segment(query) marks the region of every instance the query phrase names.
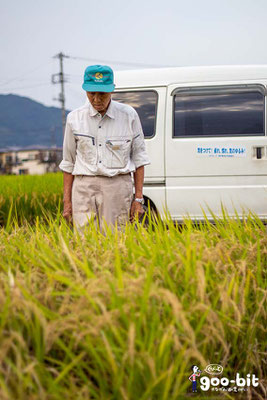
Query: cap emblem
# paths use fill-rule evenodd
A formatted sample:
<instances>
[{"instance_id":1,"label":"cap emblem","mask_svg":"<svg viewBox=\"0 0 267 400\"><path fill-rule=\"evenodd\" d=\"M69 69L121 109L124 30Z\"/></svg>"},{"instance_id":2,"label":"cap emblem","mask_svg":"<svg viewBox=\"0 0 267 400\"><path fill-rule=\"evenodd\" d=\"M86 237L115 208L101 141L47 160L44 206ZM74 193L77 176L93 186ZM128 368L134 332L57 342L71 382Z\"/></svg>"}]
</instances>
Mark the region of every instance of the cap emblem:
<instances>
[{"instance_id":1,"label":"cap emblem","mask_svg":"<svg viewBox=\"0 0 267 400\"><path fill-rule=\"evenodd\" d=\"M102 79L103 78L103 74L98 72L95 74L95 78L98 79Z\"/></svg>"}]
</instances>

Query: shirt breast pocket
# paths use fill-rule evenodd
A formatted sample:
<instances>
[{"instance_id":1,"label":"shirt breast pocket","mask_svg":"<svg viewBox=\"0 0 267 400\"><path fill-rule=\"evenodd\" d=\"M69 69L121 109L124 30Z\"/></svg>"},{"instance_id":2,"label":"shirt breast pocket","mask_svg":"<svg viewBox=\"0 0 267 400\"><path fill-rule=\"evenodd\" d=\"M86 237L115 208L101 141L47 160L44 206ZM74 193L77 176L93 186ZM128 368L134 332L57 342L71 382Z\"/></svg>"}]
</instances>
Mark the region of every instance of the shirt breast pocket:
<instances>
[{"instance_id":1,"label":"shirt breast pocket","mask_svg":"<svg viewBox=\"0 0 267 400\"><path fill-rule=\"evenodd\" d=\"M131 144L132 141L130 136L125 137L117 136L108 138L107 137L105 143L105 153L103 163L107 168L119 168L121 169L126 167L128 162L130 158Z\"/></svg>"},{"instance_id":2,"label":"shirt breast pocket","mask_svg":"<svg viewBox=\"0 0 267 400\"><path fill-rule=\"evenodd\" d=\"M77 141L77 149L82 160L89 164L94 165L96 165L97 157L96 147L95 142L95 137L86 133L81 132L74 134L75 137Z\"/></svg>"}]
</instances>

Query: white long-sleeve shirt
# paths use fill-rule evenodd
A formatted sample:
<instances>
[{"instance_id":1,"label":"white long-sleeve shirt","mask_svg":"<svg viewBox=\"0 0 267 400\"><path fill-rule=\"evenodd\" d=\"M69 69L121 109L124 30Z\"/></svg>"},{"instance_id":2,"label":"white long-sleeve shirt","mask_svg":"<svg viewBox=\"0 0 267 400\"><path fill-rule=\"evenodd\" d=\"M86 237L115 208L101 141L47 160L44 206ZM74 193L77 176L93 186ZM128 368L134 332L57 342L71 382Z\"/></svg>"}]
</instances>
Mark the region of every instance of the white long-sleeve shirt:
<instances>
[{"instance_id":1,"label":"white long-sleeve shirt","mask_svg":"<svg viewBox=\"0 0 267 400\"><path fill-rule=\"evenodd\" d=\"M151 164L145 148L144 136L139 116L133 107L118 102L111 99L108 109L103 117L97 110L95 110L89 101L83 106L70 112L67 117L63 147L63 159L59 165L60 170L77 175L103 175L112 177L118 174L124 174L135 171L138 167Z\"/></svg>"}]
</instances>

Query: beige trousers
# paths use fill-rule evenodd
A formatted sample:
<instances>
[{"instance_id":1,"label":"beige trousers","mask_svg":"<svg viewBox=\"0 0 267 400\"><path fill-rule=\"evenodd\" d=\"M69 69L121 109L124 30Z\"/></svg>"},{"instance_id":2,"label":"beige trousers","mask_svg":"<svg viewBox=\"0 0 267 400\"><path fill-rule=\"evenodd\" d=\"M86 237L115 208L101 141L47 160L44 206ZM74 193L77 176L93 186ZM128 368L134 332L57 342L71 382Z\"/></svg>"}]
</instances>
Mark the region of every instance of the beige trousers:
<instances>
[{"instance_id":1,"label":"beige trousers","mask_svg":"<svg viewBox=\"0 0 267 400\"><path fill-rule=\"evenodd\" d=\"M133 196L133 185L130 172L129 174L117 175L113 177L101 176L75 175L72 187L72 211L73 223L79 232L83 235L83 230L88 224L88 219L94 218L95 225L101 232L105 232L105 223L113 229L116 224L120 230L129 219L129 215Z\"/></svg>"}]
</instances>

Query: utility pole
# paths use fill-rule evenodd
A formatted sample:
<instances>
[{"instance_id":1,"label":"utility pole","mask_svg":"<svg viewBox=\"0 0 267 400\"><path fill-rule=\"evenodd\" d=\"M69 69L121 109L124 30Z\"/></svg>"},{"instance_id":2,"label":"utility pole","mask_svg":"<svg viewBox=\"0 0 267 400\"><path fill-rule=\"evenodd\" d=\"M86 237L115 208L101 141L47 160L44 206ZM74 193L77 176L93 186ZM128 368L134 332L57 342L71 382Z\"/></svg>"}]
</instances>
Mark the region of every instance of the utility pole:
<instances>
[{"instance_id":1,"label":"utility pole","mask_svg":"<svg viewBox=\"0 0 267 400\"><path fill-rule=\"evenodd\" d=\"M63 139L64 141L65 124L66 120L65 115L65 100L64 87L64 83L68 81L64 78L63 66L63 58L68 58L70 57L66 55L61 52L57 54L52 58L59 58L60 64L60 72L56 74L53 74L51 78L52 84L56 84L60 83L61 87L61 91L58 98L54 98L61 103L62 115L62 123Z\"/></svg>"}]
</instances>

